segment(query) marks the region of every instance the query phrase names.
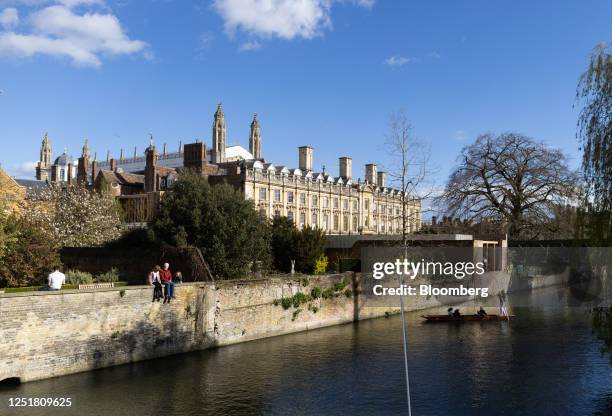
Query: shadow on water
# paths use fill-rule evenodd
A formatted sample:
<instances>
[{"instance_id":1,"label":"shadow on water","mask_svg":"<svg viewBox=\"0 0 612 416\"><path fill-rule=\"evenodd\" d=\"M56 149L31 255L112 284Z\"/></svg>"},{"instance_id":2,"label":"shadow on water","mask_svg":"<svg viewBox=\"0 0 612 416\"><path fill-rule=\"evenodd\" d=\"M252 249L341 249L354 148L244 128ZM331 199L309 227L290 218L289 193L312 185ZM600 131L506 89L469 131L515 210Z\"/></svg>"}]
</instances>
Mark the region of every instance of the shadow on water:
<instances>
[{"instance_id":1,"label":"shadow on water","mask_svg":"<svg viewBox=\"0 0 612 416\"><path fill-rule=\"evenodd\" d=\"M607 416L612 415L612 393L609 393L600 398L595 401L595 406L593 414L595 416Z\"/></svg>"},{"instance_id":2,"label":"shadow on water","mask_svg":"<svg viewBox=\"0 0 612 416\"><path fill-rule=\"evenodd\" d=\"M21 385L21 381L19 377L10 377L0 381L0 391L6 391L15 390Z\"/></svg>"}]
</instances>

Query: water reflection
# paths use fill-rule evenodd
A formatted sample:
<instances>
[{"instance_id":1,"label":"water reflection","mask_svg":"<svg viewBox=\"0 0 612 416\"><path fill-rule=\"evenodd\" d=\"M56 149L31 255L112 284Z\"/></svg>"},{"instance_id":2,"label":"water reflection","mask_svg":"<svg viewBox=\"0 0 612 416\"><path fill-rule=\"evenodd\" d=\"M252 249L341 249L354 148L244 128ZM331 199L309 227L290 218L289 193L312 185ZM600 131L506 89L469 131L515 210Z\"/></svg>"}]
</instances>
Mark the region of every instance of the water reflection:
<instances>
[{"instance_id":1,"label":"water reflection","mask_svg":"<svg viewBox=\"0 0 612 416\"><path fill-rule=\"evenodd\" d=\"M263 340L207 351L166 358L22 385L16 389L0 391L0 413L4 414L8 396L37 397L72 397L75 404L72 409L52 412L39 409L13 410L8 414L41 415L47 414L132 415L166 415L341 414L370 415L403 414L405 409L400 322L397 316ZM598 341L592 336L588 316L583 309L557 306L571 304L571 297L552 288L540 290L516 299L518 304L532 303L530 307L514 307L515 319L510 322L492 322L423 324L418 313L409 314L408 324L410 364L414 412L419 415L492 415L608 414L612 389L612 368L607 357L600 354Z\"/></svg>"}]
</instances>

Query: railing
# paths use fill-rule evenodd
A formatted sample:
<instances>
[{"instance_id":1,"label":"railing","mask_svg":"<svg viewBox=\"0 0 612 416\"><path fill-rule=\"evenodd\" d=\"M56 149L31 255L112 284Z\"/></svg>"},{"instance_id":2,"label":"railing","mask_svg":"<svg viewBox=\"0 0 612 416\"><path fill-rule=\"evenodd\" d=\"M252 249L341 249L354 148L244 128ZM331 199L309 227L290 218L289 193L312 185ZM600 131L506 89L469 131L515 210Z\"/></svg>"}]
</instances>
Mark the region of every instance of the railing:
<instances>
[{"instance_id":1,"label":"railing","mask_svg":"<svg viewBox=\"0 0 612 416\"><path fill-rule=\"evenodd\" d=\"M99 283L83 284L79 284L78 287L79 290L84 289L94 289L107 288L111 288L115 287L113 282L108 282L110 283Z\"/></svg>"}]
</instances>

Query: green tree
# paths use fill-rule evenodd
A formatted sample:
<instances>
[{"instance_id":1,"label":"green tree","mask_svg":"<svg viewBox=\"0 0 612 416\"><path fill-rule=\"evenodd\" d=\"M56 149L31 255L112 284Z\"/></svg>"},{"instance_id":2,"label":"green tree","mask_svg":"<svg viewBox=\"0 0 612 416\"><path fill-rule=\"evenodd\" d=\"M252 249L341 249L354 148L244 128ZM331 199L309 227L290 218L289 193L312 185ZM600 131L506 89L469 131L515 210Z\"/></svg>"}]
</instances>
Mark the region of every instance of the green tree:
<instances>
[{"instance_id":1,"label":"green tree","mask_svg":"<svg viewBox=\"0 0 612 416\"><path fill-rule=\"evenodd\" d=\"M242 277L252 270L270 267L270 228L258 215L251 200L246 200L241 192L227 184L211 186L204 176L190 171L182 173L172 192L163 198L159 214L154 222L153 227L156 235L167 242L178 246L193 245L201 249L214 275L226 278Z\"/></svg>"},{"instance_id":2,"label":"green tree","mask_svg":"<svg viewBox=\"0 0 612 416\"><path fill-rule=\"evenodd\" d=\"M272 238L271 243L272 247L273 265L276 270L284 272L289 272L291 269L291 260L296 258L295 244L297 235L299 233L292 221L286 217L276 216L272 222Z\"/></svg>"},{"instance_id":3,"label":"green tree","mask_svg":"<svg viewBox=\"0 0 612 416\"><path fill-rule=\"evenodd\" d=\"M45 283L45 278L54 266L60 264L59 252L58 247L48 235L27 221L14 215L8 216L2 213L0 217L0 235L1 240L0 259L0 287L14 287L32 285L39 285Z\"/></svg>"},{"instance_id":4,"label":"green tree","mask_svg":"<svg viewBox=\"0 0 612 416\"><path fill-rule=\"evenodd\" d=\"M324 254L326 239L325 233L320 228L312 228L307 226L298 233L297 232L294 244L295 248L295 259L296 261L295 270L304 273L313 273L318 259Z\"/></svg>"},{"instance_id":5,"label":"green tree","mask_svg":"<svg viewBox=\"0 0 612 416\"><path fill-rule=\"evenodd\" d=\"M16 240L16 237L12 229L9 225L9 217L11 217L4 203L0 200L0 258L2 258Z\"/></svg>"},{"instance_id":6,"label":"green tree","mask_svg":"<svg viewBox=\"0 0 612 416\"><path fill-rule=\"evenodd\" d=\"M599 240L609 240L612 232L612 219L610 214L612 210L612 57L610 44L598 44L590 56L589 66L581 77L577 88L576 99L582 106L577 125L577 135L582 144L583 152L583 171L586 184L586 196L590 226L589 237Z\"/></svg>"}]
</instances>

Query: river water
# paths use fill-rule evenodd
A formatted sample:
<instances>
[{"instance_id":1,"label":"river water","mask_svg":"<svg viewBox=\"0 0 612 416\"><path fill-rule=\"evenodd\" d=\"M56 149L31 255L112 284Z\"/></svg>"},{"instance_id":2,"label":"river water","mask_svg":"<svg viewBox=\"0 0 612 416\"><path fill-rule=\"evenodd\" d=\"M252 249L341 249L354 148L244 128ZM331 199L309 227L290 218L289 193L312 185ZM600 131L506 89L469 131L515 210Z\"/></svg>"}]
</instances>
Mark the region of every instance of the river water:
<instances>
[{"instance_id":1,"label":"river water","mask_svg":"<svg viewBox=\"0 0 612 416\"><path fill-rule=\"evenodd\" d=\"M101 415L250 415L263 414L286 415L385 415L406 414L406 405L400 319L395 316L267 339L242 344L30 383L0 391L1 413L32 415L56 414ZM512 312L517 316L510 322L423 324L418 313L409 313L408 326L413 415L612 415L612 364L609 357L601 354L599 341L593 337L586 309L573 307L566 293L553 289L542 289L522 297ZM8 397L50 397L72 397L73 408L59 410L27 409L7 409Z\"/></svg>"}]
</instances>

